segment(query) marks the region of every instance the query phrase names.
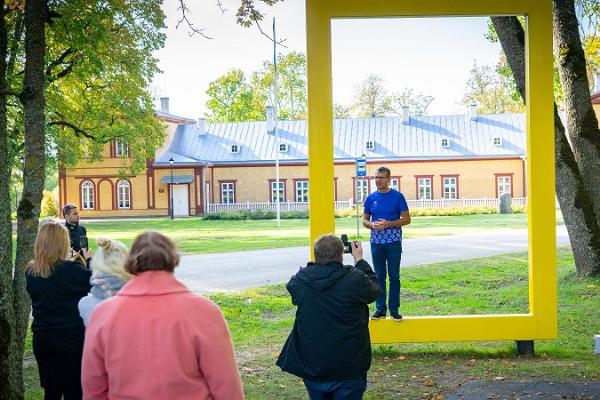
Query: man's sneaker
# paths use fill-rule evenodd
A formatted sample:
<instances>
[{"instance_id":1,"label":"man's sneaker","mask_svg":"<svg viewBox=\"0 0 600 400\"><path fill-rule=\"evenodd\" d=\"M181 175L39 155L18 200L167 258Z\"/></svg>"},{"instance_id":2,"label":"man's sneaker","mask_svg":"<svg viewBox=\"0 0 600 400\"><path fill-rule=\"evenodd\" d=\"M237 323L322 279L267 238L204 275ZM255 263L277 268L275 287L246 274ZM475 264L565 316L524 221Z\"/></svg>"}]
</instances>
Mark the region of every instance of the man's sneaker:
<instances>
[{"instance_id":1,"label":"man's sneaker","mask_svg":"<svg viewBox=\"0 0 600 400\"><path fill-rule=\"evenodd\" d=\"M391 312L390 314L392 318L396 321L401 321L403 317L397 312Z\"/></svg>"},{"instance_id":2,"label":"man's sneaker","mask_svg":"<svg viewBox=\"0 0 600 400\"><path fill-rule=\"evenodd\" d=\"M375 313L369 318L372 320L377 320L381 319L386 318L386 313L379 311L375 311Z\"/></svg>"}]
</instances>

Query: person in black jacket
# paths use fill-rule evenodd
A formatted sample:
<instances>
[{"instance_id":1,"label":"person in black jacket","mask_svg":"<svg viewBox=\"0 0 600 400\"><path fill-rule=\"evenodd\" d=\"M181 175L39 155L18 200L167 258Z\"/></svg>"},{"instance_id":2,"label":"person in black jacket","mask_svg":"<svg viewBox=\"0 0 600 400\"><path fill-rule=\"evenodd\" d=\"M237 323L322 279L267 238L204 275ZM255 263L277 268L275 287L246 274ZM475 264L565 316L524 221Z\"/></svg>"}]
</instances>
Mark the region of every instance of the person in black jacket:
<instances>
[{"instance_id":1,"label":"person in black jacket","mask_svg":"<svg viewBox=\"0 0 600 400\"><path fill-rule=\"evenodd\" d=\"M292 303L298 307L293 328L276 363L282 370L303 378L310 400L325 399L361 399L366 389L366 380L371 361L371 347L368 325L369 321L368 304L374 302L382 293L375 274L370 266L363 258L363 250L360 242L354 241L351 245L355 267L343 265L343 242L333 234L319 236L314 243L315 262L310 262L291 278L286 287L292 297Z\"/></svg>"},{"instance_id":2,"label":"person in black jacket","mask_svg":"<svg viewBox=\"0 0 600 400\"><path fill-rule=\"evenodd\" d=\"M47 222L40 227L35 243L34 256L26 271L26 279L27 291L31 299L33 320L31 328L33 333L33 350L37 362L41 386L45 389L45 400L60 400L63 395L65 400L82 399L81 376L81 365L84 337L84 325L78 311L78 301L87 294L91 287L89 282L91 274L81 262L67 260L70 253L69 235L65 227L57 222ZM89 257L91 252L87 251L85 255Z\"/></svg>"},{"instance_id":3,"label":"person in black jacket","mask_svg":"<svg viewBox=\"0 0 600 400\"><path fill-rule=\"evenodd\" d=\"M63 215L65 219L65 226L69 233L70 245L74 252L80 252L83 256L83 253L88 249L86 248L81 252L82 246L82 238L86 238L85 241L87 241L87 234L85 226L79 223L80 219L79 211L77 207L73 204L66 204L63 208Z\"/></svg>"}]
</instances>

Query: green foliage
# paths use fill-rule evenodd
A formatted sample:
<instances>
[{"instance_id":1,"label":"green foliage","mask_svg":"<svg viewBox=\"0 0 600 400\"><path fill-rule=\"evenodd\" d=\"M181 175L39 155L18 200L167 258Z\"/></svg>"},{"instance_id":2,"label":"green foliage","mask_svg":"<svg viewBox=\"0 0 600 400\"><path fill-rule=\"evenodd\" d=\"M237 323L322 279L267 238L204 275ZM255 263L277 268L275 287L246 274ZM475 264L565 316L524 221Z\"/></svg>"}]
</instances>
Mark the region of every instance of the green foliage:
<instances>
[{"instance_id":1,"label":"green foliage","mask_svg":"<svg viewBox=\"0 0 600 400\"><path fill-rule=\"evenodd\" d=\"M207 119L212 122L233 122L261 120L264 115L264 106L257 107L252 88L247 82L243 71L238 69L232 69L227 74L220 77L210 83L207 92L209 99L206 103L208 111L206 115Z\"/></svg>"},{"instance_id":2,"label":"green foliage","mask_svg":"<svg viewBox=\"0 0 600 400\"><path fill-rule=\"evenodd\" d=\"M225 212L206 214L201 218L204 220L271 220L276 219L276 211L252 210L239 210L241 211L229 212ZM308 211L299 211L297 212L280 212L280 219L308 219L309 217Z\"/></svg>"},{"instance_id":3,"label":"green foliage","mask_svg":"<svg viewBox=\"0 0 600 400\"><path fill-rule=\"evenodd\" d=\"M274 72L273 61L266 60L258 71L253 72L249 81L241 70L235 69L211 82L207 91L209 98L206 104L208 111L205 115L210 122L230 122L262 120L266 119L266 107L275 103L273 94ZM278 119L283 120L296 120L306 118L307 101L306 56L298 52L291 52L287 54L278 54L277 59L278 85L277 83Z\"/></svg>"},{"instance_id":4,"label":"green foliage","mask_svg":"<svg viewBox=\"0 0 600 400\"><path fill-rule=\"evenodd\" d=\"M53 217L58 217L58 212L55 199L51 192L44 190L43 195L42 201L41 205L40 218Z\"/></svg>"},{"instance_id":5,"label":"green foliage","mask_svg":"<svg viewBox=\"0 0 600 400\"><path fill-rule=\"evenodd\" d=\"M470 76L466 84L467 87L461 104L468 106L475 103L478 107L478 113L485 114L495 114L517 112L523 112L525 108L524 104L517 90L509 67L504 58L494 67L490 65L478 65L475 61L470 72Z\"/></svg>"}]
</instances>

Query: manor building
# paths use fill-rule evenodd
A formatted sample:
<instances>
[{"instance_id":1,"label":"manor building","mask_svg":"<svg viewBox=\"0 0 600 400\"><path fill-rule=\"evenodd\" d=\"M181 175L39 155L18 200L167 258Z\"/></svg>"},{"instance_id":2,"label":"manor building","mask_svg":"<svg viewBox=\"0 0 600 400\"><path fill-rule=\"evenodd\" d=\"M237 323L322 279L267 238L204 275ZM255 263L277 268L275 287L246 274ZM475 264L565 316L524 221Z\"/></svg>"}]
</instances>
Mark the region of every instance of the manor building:
<instances>
[{"instance_id":1,"label":"manor building","mask_svg":"<svg viewBox=\"0 0 600 400\"><path fill-rule=\"evenodd\" d=\"M126 143L115 142L105 145L101 162L83 158L76 166L59 168L60 206L72 202L80 207L81 217L154 216L192 216L214 210L217 205L272 203L278 198L283 205L306 204L309 198L308 167L308 134L306 121L271 121L228 123L207 123L202 119L195 120L170 114L167 100L162 98L163 108L155 115L165 126L166 140L141 173L124 175L119 172L130 165L129 149ZM401 117L337 119L333 121L334 141L334 181L332 187L336 201L362 202L367 194L375 190L375 180L356 178L355 160L365 154L367 161L367 176L372 177L379 166L386 166L392 170L391 186L403 192L408 200L463 199L497 198L503 193L509 193L514 197L526 197L526 153L525 114L477 115L473 106L467 115L429 116L410 116L407 108ZM279 162L280 180L276 182L276 158ZM169 194L172 189L173 205Z\"/></svg>"}]
</instances>

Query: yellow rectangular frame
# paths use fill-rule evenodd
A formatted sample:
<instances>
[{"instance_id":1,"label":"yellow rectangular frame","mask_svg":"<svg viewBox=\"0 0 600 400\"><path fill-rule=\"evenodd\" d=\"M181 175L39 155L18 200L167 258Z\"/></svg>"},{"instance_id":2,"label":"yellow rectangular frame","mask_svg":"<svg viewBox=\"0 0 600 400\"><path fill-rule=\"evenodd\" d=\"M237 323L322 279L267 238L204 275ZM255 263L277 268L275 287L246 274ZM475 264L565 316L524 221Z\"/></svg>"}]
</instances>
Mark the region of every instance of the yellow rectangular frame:
<instances>
[{"instance_id":1,"label":"yellow rectangular frame","mask_svg":"<svg viewBox=\"0 0 600 400\"><path fill-rule=\"evenodd\" d=\"M310 205L310 226L311 244L319 235L335 231L334 212L334 200L332 186L334 180L333 157L331 20L335 18L480 16L499 16L522 15L526 16L526 123L527 137L529 212L529 314L408 317L400 323L390 320L373 321L370 325L371 339L375 343L484 340L526 340L555 338L557 334L557 290L555 226L554 145L552 54L552 7L550 0L306 0L307 37L308 103Z\"/></svg>"}]
</instances>

